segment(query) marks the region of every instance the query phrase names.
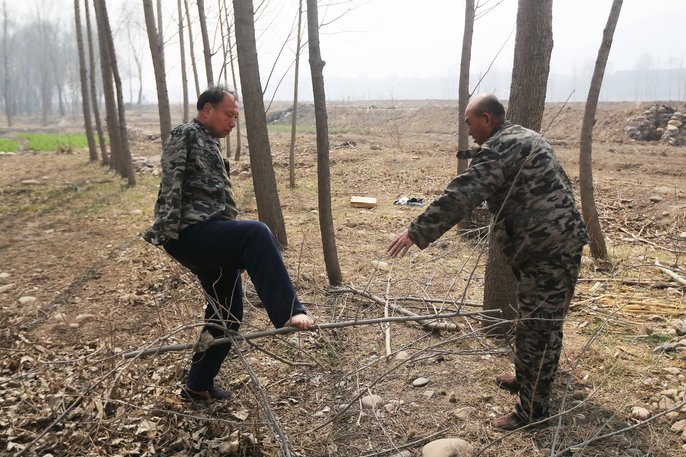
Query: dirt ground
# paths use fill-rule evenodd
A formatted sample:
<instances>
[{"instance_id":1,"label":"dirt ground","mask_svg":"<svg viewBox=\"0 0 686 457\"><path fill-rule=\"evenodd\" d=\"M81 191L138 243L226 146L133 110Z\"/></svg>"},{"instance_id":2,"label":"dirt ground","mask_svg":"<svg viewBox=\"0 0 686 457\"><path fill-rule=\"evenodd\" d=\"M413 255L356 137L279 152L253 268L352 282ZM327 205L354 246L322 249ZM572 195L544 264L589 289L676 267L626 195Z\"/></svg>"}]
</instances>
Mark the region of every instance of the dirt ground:
<instances>
[{"instance_id":1,"label":"dirt ground","mask_svg":"<svg viewBox=\"0 0 686 457\"><path fill-rule=\"evenodd\" d=\"M584 256L577 293L565 326L565 345L553 396L553 411L561 416L551 426L508 434L491 429L489 421L513 408L515 397L495 387L494 376L512 369L508 341L485 338L478 315L451 319L457 329L430 333L415 323L390 324L391 357L386 357L384 327L378 324L260 338L238 345L260 386L264 400L237 355L226 361L217 381L237 394L228 402L194 406L177 397L192 353L188 350L124 360L123 353L162 345L195 342L204 304L193 276L139 237L151 222L159 178L141 173L133 189L105 168L87 162L87 150L70 154L22 152L0 157L0 455L15 455L50 426L27 455L282 456L280 443L262 405L266 403L287 436L293 456L421 455L422 446L433 439L458 437L472 443L472 455L495 456L579 455L596 456L686 456L678 423L686 417L684 402L686 360L678 345L667 351L655 350L680 340L680 323L686 313L685 288L654 266L656 260L686 278L686 148L631 141L623 133L624 120L645 110L645 105L606 103L599 106L593 149L596 195L611 262L609 269ZM474 314L482 300L486 241L461 238L454 229L432 246L391 263L384 255L389 241L423 209L392 204L401 196L418 197L429 203L455 174L457 108L455 102L394 102L332 104L330 111L332 200L338 252L346 290L333 293L328 287L318 229L315 137L311 107L301 109L296 156L296 189L288 188L289 120L270 124L272 151L289 244L283 255L302 299L319 324L383 317L385 301L422 314L460 310ZM578 137L584 105L549 104L543 128L573 181L578 185ZM129 124L138 133L132 147L135 155L159 156L160 144L146 136L157 134L153 108L129 113ZM233 181L242 219L258 218L246 151ZM263 308L248 286L243 334L271 328ZM348 202L353 195L375 197L379 205L373 209L352 208ZM360 397L380 395L373 409L364 407ZM412 386L419 376L430 380L425 387ZM379 301L356 294L354 290L371 292ZM635 407L647 409L642 418Z\"/></svg>"}]
</instances>

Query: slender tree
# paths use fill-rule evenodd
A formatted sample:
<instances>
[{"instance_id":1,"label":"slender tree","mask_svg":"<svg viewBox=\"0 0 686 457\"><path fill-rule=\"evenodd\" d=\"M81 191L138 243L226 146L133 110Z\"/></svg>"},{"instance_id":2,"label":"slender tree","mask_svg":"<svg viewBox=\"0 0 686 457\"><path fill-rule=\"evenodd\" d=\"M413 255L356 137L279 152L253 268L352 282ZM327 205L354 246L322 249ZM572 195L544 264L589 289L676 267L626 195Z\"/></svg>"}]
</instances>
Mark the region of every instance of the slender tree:
<instances>
[{"instance_id":1,"label":"slender tree","mask_svg":"<svg viewBox=\"0 0 686 457\"><path fill-rule=\"evenodd\" d=\"M467 151L469 143L468 127L464 119L465 111L469 101L470 96L469 87L469 76L471 60L471 54L474 24L475 18L475 0L465 0L465 14L461 56L459 77L458 100L458 151ZM469 159L462 157L458 152L457 173L459 174L465 171L468 166ZM472 218L470 213L458 225L460 231L469 231Z\"/></svg>"},{"instance_id":2,"label":"slender tree","mask_svg":"<svg viewBox=\"0 0 686 457\"><path fill-rule=\"evenodd\" d=\"M189 51L196 92L196 99L198 98L201 92L199 83L199 79L196 62L194 51L193 30L192 31L190 11L188 4L188 0L184 0L184 5L186 16L189 41Z\"/></svg>"},{"instance_id":3,"label":"slender tree","mask_svg":"<svg viewBox=\"0 0 686 457\"><path fill-rule=\"evenodd\" d=\"M84 123L89 151L89 159L93 162L97 161L98 157L91 120L88 87L87 67L85 59L84 45L82 35L81 18L79 4L81 0L74 0L75 22L75 32L77 43L79 61L81 94L83 110Z\"/></svg>"},{"instance_id":4,"label":"slender tree","mask_svg":"<svg viewBox=\"0 0 686 457\"><path fill-rule=\"evenodd\" d=\"M512 122L540 132L545 102L545 98L553 45L552 24L552 0L519 0L518 7L513 70L508 107L508 117ZM484 310L501 309L501 318L511 321L516 317L517 303L517 281L507 260L492 235L489 239L488 257L485 272L484 299ZM503 325L496 331L504 332L510 329L512 325Z\"/></svg>"},{"instance_id":5,"label":"slender tree","mask_svg":"<svg viewBox=\"0 0 686 457\"><path fill-rule=\"evenodd\" d=\"M214 80L211 60L212 54L210 46L208 33L205 14L204 0L197 0L197 1L203 46L204 60L208 85L208 87L212 87L214 84Z\"/></svg>"},{"instance_id":6,"label":"slender tree","mask_svg":"<svg viewBox=\"0 0 686 457\"><path fill-rule=\"evenodd\" d=\"M116 91L116 100L119 134L120 155L119 162L119 172L121 176L127 179L127 185L132 188L136 183L135 171L133 167L128 138L128 134L126 125L124 95L116 57L112 32L109 21L105 0L98 0L102 13L102 23L105 32L104 36L106 43L109 62Z\"/></svg>"},{"instance_id":7,"label":"slender tree","mask_svg":"<svg viewBox=\"0 0 686 457\"><path fill-rule=\"evenodd\" d=\"M3 83L3 90L5 106L5 114L9 128L12 126L12 107L13 103L11 86L12 74L10 66L9 53L9 43L8 22L8 18L6 0L3 0L3 61L4 74Z\"/></svg>"},{"instance_id":8,"label":"slender tree","mask_svg":"<svg viewBox=\"0 0 686 457\"><path fill-rule=\"evenodd\" d=\"M324 257L328 278L331 285L338 285L342 282L342 278L337 251L331 204L328 122L324 85L323 70L325 63L322 59L320 50L317 0L307 0L307 13L309 56L315 109L317 148L318 198L319 220L322 239Z\"/></svg>"},{"instance_id":9,"label":"slender tree","mask_svg":"<svg viewBox=\"0 0 686 457\"><path fill-rule=\"evenodd\" d=\"M597 58L586 103L580 138L580 160L579 164L580 188L582 212L590 239L590 245L591 255L597 259L606 260L608 255L606 246L599 219L595 201L592 168L592 136L599 95L609 54L611 49L614 33L622 7L623 0L613 0Z\"/></svg>"},{"instance_id":10,"label":"slender tree","mask_svg":"<svg viewBox=\"0 0 686 457\"><path fill-rule=\"evenodd\" d=\"M235 66L235 61L233 52L232 33L231 21L229 19L228 10L225 5L224 12L225 10L227 29L228 51L231 72L234 90L238 93L238 89ZM242 143L241 134L241 121L240 117L236 121L236 146L234 160L238 162L241 156L241 147Z\"/></svg>"},{"instance_id":11,"label":"slender tree","mask_svg":"<svg viewBox=\"0 0 686 457\"><path fill-rule=\"evenodd\" d=\"M152 0L143 0L143 5L147 34L152 57L153 67L155 75L158 103L158 110L160 122L161 139L162 145L167 141L171 131L171 117L164 64L163 43L159 38L159 34L156 29Z\"/></svg>"},{"instance_id":12,"label":"slender tree","mask_svg":"<svg viewBox=\"0 0 686 457\"><path fill-rule=\"evenodd\" d=\"M182 86L183 102L183 123L188 122L189 118L189 106L188 81L186 67L185 55L184 36L184 32L182 4L182 0L177 0L179 34L180 56Z\"/></svg>"},{"instance_id":13,"label":"slender tree","mask_svg":"<svg viewBox=\"0 0 686 457\"><path fill-rule=\"evenodd\" d=\"M260 76L256 46L254 23L254 12L252 0L233 0L238 63L242 90L252 172L259 219L267 224L274 234L278 243L283 247L287 247L287 236L277 189L268 134Z\"/></svg>"},{"instance_id":14,"label":"slender tree","mask_svg":"<svg viewBox=\"0 0 686 457\"><path fill-rule=\"evenodd\" d=\"M118 172L121 172L121 167L122 153L118 114L113 81L111 60L108 41L106 37L107 30L104 24L104 12L102 8L102 4L105 0L93 0L95 16L97 27L98 39L100 54L100 60L101 72L105 102L107 127L110 141L111 158L109 166Z\"/></svg>"},{"instance_id":15,"label":"slender tree","mask_svg":"<svg viewBox=\"0 0 686 457\"><path fill-rule=\"evenodd\" d=\"M108 155L106 142L100 115L96 81L96 71L90 14L89 5L89 0L84 0L85 7L86 31L88 44L89 64L89 78L91 103L96 129L98 136L101 155L101 161L103 165L109 165L110 159Z\"/></svg>"},{"instance_id":16,"label":"slender tree","mask_svg":"<svg viewBox=\"0 0 686 457\"><path fill-rule=\"evenodd\" d=\"M292 190L296 185L295 172L295 158L296 136L298 105L299 66L302 32L301 28L302 12L302 0L299 0L298 5L298 16L296 42L294 80L294 90L292 115L291 136L289 155L289 183Z\"/></svg>"}]
</instances>

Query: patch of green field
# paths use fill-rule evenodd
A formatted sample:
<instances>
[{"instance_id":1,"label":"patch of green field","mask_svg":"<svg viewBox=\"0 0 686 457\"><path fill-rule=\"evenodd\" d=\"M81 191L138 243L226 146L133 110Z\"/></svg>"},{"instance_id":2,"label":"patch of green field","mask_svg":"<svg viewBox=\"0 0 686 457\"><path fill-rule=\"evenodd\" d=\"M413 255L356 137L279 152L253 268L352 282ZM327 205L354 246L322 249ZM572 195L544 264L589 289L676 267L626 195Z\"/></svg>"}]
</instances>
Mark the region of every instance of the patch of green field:
<instances>
[{"instance_id":1,"label":"patch of green field","mask_svg":"<svg viewBox=\"0 0 686 457\"><path fill-rule=\"evenodd\" d=\"M60 149L68 149L66 148L78 149L87 147L87 139L85 134L65 134L43 133L19 133L15 136L28 140L28 148L34 151L54 151Z\"/></svg>"},{"instance_id":2,"label":"patch of green field","mask_svg":"<svg viewBox=\"0 0 686 457\"><path fill-rule=\"evenodd\" d=\"M0 152L16 152L17 150L17 143L16 141L4 138L0 138Z\"/></svg>"}]
</instances>

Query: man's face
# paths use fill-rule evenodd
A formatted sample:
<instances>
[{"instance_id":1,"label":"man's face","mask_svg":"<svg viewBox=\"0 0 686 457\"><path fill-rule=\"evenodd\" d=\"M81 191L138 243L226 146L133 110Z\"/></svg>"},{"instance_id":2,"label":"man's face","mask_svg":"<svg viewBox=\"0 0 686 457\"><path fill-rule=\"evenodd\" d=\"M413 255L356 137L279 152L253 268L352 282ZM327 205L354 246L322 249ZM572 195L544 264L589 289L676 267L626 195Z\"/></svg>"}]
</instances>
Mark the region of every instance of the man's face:
<instances>
[{"instance_id":1,"label":"man's face","mask_svg":"<svg viewBox=\"0 0 686 457\"><path fill-rule=\"evenodd\" d=\"M492 134L493 130L493 125L494 117L489 113L485 113L477 115L474 108L468 107L465 113L465 121L468 126L468 131L470 135L478 145L482 145Z\"/></svg>"},{"instance_id":2,"label":"man's face","mask_svg":"<svg viewBox=\"0 0 686 457\"><path fill-rule=\"evenodd\" d=\"M204 120L203 124L210 134L215 138L225 138L232 130L236 124L239 113L238 103L233 96L227 94L215 107L208 102L203 109L204 115Z\"/></svg>"}]
</instances>

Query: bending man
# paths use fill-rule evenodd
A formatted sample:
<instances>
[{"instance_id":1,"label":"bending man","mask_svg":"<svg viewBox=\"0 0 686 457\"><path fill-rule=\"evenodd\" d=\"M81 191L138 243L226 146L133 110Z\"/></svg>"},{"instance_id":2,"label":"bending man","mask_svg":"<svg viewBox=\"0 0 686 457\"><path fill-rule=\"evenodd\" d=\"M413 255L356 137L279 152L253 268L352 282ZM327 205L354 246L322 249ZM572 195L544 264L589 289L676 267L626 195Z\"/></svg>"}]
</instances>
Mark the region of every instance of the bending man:
<instances>
[{"instance_id":1,"label":"bending man","mask_svg":"<svg viewBox=\"0 0 686 457\"><path fill-rule=\"evenodd\" d=\"M485 200L495 219L492 239L497 240L519 282L518 293L518 315L515 331L515 375L500 375L496 379L500 387L519 393L519 400L513 412L493 420L492 426L506 430L513 430L548 417L550 390L561 352L563 321L573 294L578 274L582 248L588 241L584 224L575 204L570 182L548 142L538 133L506 121L504 107L492 93L476 97L469 103L465 113L470 135L481 148L474 156L469 168L450 182L444 192L391 243L388 252L391 257L403 256L414 243L422 250L456 224Z\"/></svg>"}]
</instances>

